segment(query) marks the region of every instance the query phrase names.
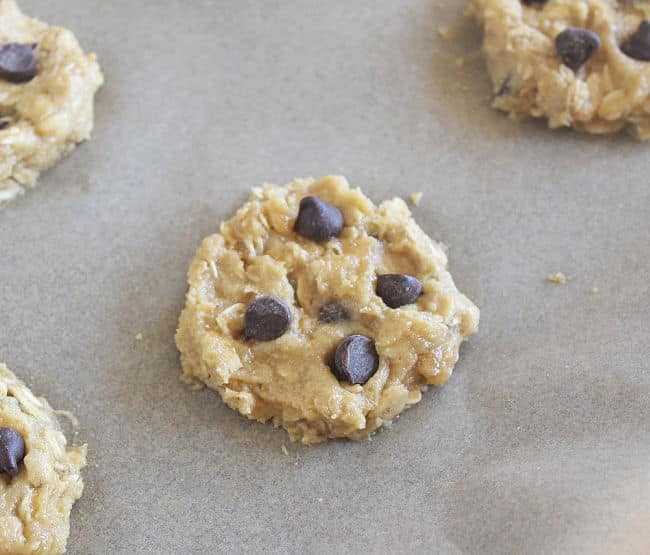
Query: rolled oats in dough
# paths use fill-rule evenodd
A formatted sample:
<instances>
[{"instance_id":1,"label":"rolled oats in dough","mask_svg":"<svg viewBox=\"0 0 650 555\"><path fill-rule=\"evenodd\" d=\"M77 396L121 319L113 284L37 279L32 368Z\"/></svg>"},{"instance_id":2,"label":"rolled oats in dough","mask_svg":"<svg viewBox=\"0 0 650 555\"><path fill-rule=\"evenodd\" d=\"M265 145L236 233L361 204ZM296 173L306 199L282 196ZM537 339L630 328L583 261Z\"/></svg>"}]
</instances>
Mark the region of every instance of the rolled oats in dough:
<instances>
[{"instance_id":1,"label":"rolled oats in dough","mask_svg":"<svg viewBox=\"0 0 650 555\"><path fill-rule=\"evenodd\" d=\"M89 138L93 125L93 102L95 93L104 81L94 54L84 55L73 33L65 29L53 27L24 15L13 0L0 0L0 47L10 43L35 44L36 76L28 82L16 84L0 77L0 194L0 203L10 200L35 185L40 172L52 166L61 158L71 152L77 143Z\"/></svg>"},{"instance_id":2,"label":"rolled oats in dough","mask_svg":"<svg viewBox=\"0 0 650 555\"><path fill-rule=\"evenodd\" d=\"M621 45L638 29L641 22L650 17L650 2L605 0L544 0L529 1L527 6L519 0L473 0L467 13L477 17L484 27L484 51L495 94L494 107L509 113L515 118L530 116L547 119L551 128L571 126L578 130L596 134L611 133L625 129L640 141L650 138L650 62L632 58L621 51ZM597 33L601 47L576 71L562 64L554 43L557 36L567 28L585 29Z\"/></svg>"},{"instance_id":3,"label":"rolled oats in dough","mask_svg":"<svg viewBox=\"0 0 650 555\"><path fill-rule=\"evenodd\" d=\"M357 189L351 189L343 177L326 177L319 180L303 179L282 187L268 185L253 189L248 202L214 234L204 239L188 272L189 287L176 338L186 382L205 385L218 391L226 404L249 418L285 427L292 440L310 444L333 438L361 439L394 419L401 411L418 402L428 385L442 385L450 378L462 341L476 331L479 319L478 307L458 291L447 269L446 254L415 224L404 201L398 198L375 205ZM356 333L374 340L379 360L375 373L364 385L339 381L330 368L337 345ZM264 296L278 297L291 309L291 325L284 335L271 341L251 341L243 336L244 316L251 302ZM300 200L312 195L338 208L344 216L344 227L337 237L320 242L305 238L294 231ZM415 304L390 309L376 293L377 276L394 273L413 275L422 283L422 292ZM344 308L345 319L328 323L318 320L322 307L334 301Z\"/></svg>"},{"instance_id":4,"label":"rolled oats in dough","mask_svg":"<svg viewBox=\"0 0 650 555\"><path fill-rule=\"evenodd\" d=\"M21 435L25 444L25 456L17 476L0 475L0 554L14 555L29 554L64 554L69 531L69 516L73 503L82 495L83 485L80 471L85 465L86 447L68 447L64 436L60 429L54 412L45 399L36 397L5 365L0 364L0 427L13 429Z\"/></svg>"}]
</instances>

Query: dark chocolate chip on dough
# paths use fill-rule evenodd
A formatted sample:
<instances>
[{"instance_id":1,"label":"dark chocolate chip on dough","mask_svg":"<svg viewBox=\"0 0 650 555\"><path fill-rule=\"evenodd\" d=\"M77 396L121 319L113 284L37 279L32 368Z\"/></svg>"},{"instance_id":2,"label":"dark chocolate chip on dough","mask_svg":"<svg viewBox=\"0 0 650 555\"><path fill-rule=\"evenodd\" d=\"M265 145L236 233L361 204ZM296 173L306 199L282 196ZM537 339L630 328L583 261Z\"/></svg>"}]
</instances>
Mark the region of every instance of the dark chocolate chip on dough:
<instances>
[{"instance_id":1,"label":"dark chocolate chip on dough","mask_svg":"<svg viewBox=\"0 0 650 555\"><path fill-rule=\"evenodd\" d=\"M542 5L548 2L548 0L522 0L522 3L526 5Z\"/></svg>"},{"instance_id":2,"label":"dark chocolate chip on dough","mask_svg":"<svg viewBox=\"0 0 650 555\"><path fill-rule=\"evenodd\" d=\"M0 119L0 130L5 129L9 124L10 123L9 120L6 120Z\"/></svg>"},{"instance_id":3,"label":"dark chocolate chip on dough","mask_svg":"<svg viewBox=\"0 0 650 555\"><path fill-rule=\"evenodd\" d=\"M511 83L513 78L512 74L508 74L502 81L500 86L496 94L498 96L503 96L507 95L511 93Z\"/></svg>"},{"instance_id":4,"label":"dark chocolate chip on dough","mask_svg":"<svg viewBox=\"0 0 650 555\"><path fill-rule=\"evenodd\" d=\"M317 241L327 240L338 235L341 231L344 225L344 219L340 210L334 206L325 202L317 197L313 196L309 196L302 199L299 206L299 213L294 228L297 233L307 238Z\"/></svg>"},{"instance_id":5,"label":"dark chocolate chip on dough","mask_svg":"<svg viewBox=\"0 0 650 555\"><path fill-rule=\"evenodd\" d=\"M290 326L291 322L291 312L289 308L281 299L271 296L262 296L255 299L247 308L244 318L244 340L253 340L268 341L276 339L286 333Z\"/></svg>"},{"instance_id":6,"label":"dark chocolate chip on dough","mask_svg":"<svg viewBox=\"0 0 650 555\"><path fill-rule=\"evenodd\" d=\"M36 74L36 59L33 50L33 44L10 43L0 47L0 78L13 83L24 83L33 79Z\"/></svg>"},{"instance_id":7,"label":"dark chocolate chip on dough","mask_svg":"<svg viewBox=\"0 0 650 555\"><path fill-rule=\"evenodd\" d=\"M348 309L336 301L330 301L320 308L318 320L324 323L333 323L344 320L350 320L350 314Z\"/></svg>"},{"instance_id":8,"label":"dark chocolate chip on dough","mask_svg":"<svg viewBox=\"0 0 650 555\"><path fill-rule=\"evenodd\" d=\"M25 456L25 444L21 435L15 430L8 428L0 428L0 474L5 474L13 477L19 473L19 467Z\"/></svg>"},{"instance_id":9,"label":"dark chocolate chip on dough","mask_svg":"<svg viewBox=\"0 0 650 555\"><path fill-rule=\"evenodd\" d=\"M352 384L364 384L374 375L378 368L379 358L373 340L363 335L351 335L342 340L338 346L335 352L332 370L338 379L342 381L346 381Z\"/></svg>"},{"instance_id":10,"label":"dark chocolate chip on dough","mask_svg":"<svg viewBox=\"0 0 650 555\"><path fill-rule=\"evenodd\" d=\"M599 49L601 44L599 36L595 33L585 29L569 27L557 35L555 42L556 51L563 64L574 70L578 69Z\"/></svg>"},{"instance_id":11,"label":"dark chocolate chip on dough","mask_svg":"<svg viewBox=\"0 0 650 555\"><path fill-rule=\"evenodd\" d=\"M376 291L377 295L383 300L385 304L391 308L397 308L401 306L414 303L422 293L422 285L415 277L403 274L387 274L378 276L377 280Z\"/></svg>"},{"instance_id":12,"label":"dark chocolate chip on dough","mask_svg":"<svg viewBox=\"0 0 650 555\"><path fill-rule=\"evenodd\" d=\"M644 61L650 61L650 20L643 20L640 24L635 33L622 43L621 50L628 56L634 59Z\"/></svg>"}]
</instances>

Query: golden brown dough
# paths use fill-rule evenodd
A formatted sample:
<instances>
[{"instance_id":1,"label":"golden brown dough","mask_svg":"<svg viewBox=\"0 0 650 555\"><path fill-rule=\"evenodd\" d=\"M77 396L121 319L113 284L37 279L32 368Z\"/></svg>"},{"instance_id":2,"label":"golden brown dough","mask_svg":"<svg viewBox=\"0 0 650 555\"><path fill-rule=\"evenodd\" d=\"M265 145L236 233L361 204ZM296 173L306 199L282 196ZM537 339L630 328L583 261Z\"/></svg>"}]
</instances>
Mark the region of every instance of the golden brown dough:
<instances>
[{"instance_id":1,"label":"golden brown dough","mask_svg":"<svg viewBox=\"0 0 650 555\"><path fill-rule=\"evenodd\" d=\"M495 94L493 106L517 118L529 116L547 119L550 127L571 127L594 134L611 133L626 129L638 140L650 138L650 62L630 58L619 46L638 29L640 22L650 17L650 2L603 0L551 0L544 4L525 5L519 0L473 0L468 12L479 20L484 28L483 47ZM567 27L589 29L600 37L600 48L582 67L575 71L562 64L556 52L554 40Z\"/></svg>"},{"instance_id":2,"label":"golden brown dough","mask_svg":"<svg viewBox=\"0 0 650 555\"><path fill-rule=\"evenodd\" d=\"M394 419L401 411L419 401L428 384L441 385L450 378L462 340L476 331L480 314L475 305L459 292L446 268L446 253L415 224L403 200L393 199L376 206L342 177L328 177L315 181L303 178L283 187L269 185L252 190L249 200L230 221L221 224L220 233L206 237L189 269L189 289L175 340L181 353L184 381L216 389L229 406L250 418L263 422L270 420L287 430L292 440L309 444L333 438L361 439ZM352 334L362 334L374 339L380 360L378 370L364 385L339 382L327 365L339 341ZM248 303L263 294L278 297L290 307L293 316L289 331L274 341L243 341L243 319ZM338 237L322 243L304 238L293 230L301 198L313 194L343 211L345 226ZM415 276L422 282L423 292L417 303L392 310L374 293L377 274L403 273ZM335 300L346 307L352 319L327 324L317 320L322 305Z\"/></svg>"},{"instance_id":3,"label":"golden brown dough","mask_svg":"<svg viewBox=\"0 0 650 555\"><path fill-rule=\"evenodd\" d=\"M0 46L10 43L36 44L37 75L30 82L16 84L0 78L0 156L0 204L13 198L35 185L40 172L52 166L60 159L71 152L78 143L89 138L93 125L93 105L95 93L104 81L94 54L85 55L72 32L61 28L53 27L24 15L13 0L0 0Z\"/></svg>"},{"instance_id":4,"label":"golden brown dough","mask_svg":"<svg viewBox=\"0 0 650 555\"><path fill-rule=\"evenodd\" d=\"M56 555L64 553L69 532L70 509L83 492L83 482L79 471L85 466L86 447L69 447L56 419L55 413L45 399L35 396L4 364L0 364L0 427L13 429L22 436L26 449L26 455L15 478L0 474L0 554L12 555L33 554Z\"/></svg>"}]
</instances>

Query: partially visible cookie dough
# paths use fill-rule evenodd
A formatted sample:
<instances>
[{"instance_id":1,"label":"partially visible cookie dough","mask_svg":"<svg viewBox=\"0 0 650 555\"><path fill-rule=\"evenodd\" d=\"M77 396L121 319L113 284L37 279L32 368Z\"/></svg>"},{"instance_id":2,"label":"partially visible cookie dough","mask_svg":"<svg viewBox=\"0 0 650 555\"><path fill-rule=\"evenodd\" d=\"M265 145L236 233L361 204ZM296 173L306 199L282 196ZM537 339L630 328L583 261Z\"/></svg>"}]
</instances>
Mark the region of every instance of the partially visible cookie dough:
<instances>
[{"instance_id":1,"label":"partially visible cookie dough","mask_svg":"<svg viewBox=\"0 0 650 555\"><path fill-rule=\"evenodd\" d=\"M403 199L388 200L376 206L342 177L327 177L319 180L303 179L282 187L268 185L253 189L248 202L215 234L205 238L188 272L189 287L176 338L181 355L184 381L216 389L229 406L250 418L284 427L292 440L310 444L333 438L361 439L390 422L405 409L418 402L428 385L442 385L450 378L462 341L477 330L479 309L457 289L448 271L446 254L415 224Z\"/></svg>"},{"instance_id":2,"label":"partially visible cookie dough","mask_svg":"<svg viewBox=\"0 0 650 555\"><path fill-rule=\"evenodd\" d=\"M550 128L571 126L578 130L598 134L611 133L626 129L639 141L650 138L650 62L642 59L644 49L650 54L650 42L642 22L650 16L650 2L603 0L473 0L468 11L482 22L484 29L484 50L495 94L493 107L508 112L514 119L529 116L547 118ZM586 46L579 36L556 45L557 36L568 28L597 34L581 33L591 42ZM643 35L633 42L633 49L624 45L636 33ZM567 46L575 48L573 53L566 53ZM562 56L568 65L562 63Z\"/></svg>"},{"instance_id":3,"label":"partially visible cookie dough","mask_svg":"<svg viewBox=\"0 0 650 555\"><path fill-rule=\"evenodd\" d=\"M64 436L60 429L54 412L45 399L36 397L5 365L0 364L0 429L16 432L21 436L24 443L24 458L20 457L15 465L16 475L0 474L0 554L64 554L69 531L69 516L73 503L82 495L83 485L80 471L85 465L86 447L68 447ZM0 462L7 458L7 452L0 454Z\"/></svg>"},{"instance_id":4,"label":"partially visible cookie dough","mask_svg":"<svg viewBox=\"0 0 650 555\"><path fill-rule=\"evenodd\" d=\"M77 143L89 138L93 125L93 102L95 93L104 81L94 54L84 55L75 37L70 31L48 25L21 13L14 0L0 0L0 47L12 44L35 44L36 76L27 82L13 82L0 76L0 203L10 200L35 185L40 172L52 166L61 158L71 152Z\"/></svg>"}]
</instances>

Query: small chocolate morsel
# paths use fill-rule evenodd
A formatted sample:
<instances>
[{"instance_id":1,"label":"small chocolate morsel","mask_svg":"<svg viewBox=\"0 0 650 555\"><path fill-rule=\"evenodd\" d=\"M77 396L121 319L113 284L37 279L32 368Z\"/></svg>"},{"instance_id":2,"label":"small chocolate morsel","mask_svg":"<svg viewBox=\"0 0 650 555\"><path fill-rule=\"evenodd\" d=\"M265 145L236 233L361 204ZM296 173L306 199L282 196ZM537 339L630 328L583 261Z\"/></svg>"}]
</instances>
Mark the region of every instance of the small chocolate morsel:
<instances>
[{"instance_id":1,"label":"small chocolate morsel","mask_svg":"<svg viewBox=\"0 0 650 555\"><path fill-rule=\"evenodd\" d=\"M578 69L599 49L601 44L599 36L595 33L585 29L569 27L557 35L555 42L556 51L563 64L574 70Z\"/></svg>"},{"instance_id":2,"label":"small chocolate morsel","mask_svg":"<svg viewBox=\"0 0 650 555\"><path fill-rule=\"evenodd\" d=\"M374 375L378 368L379 358L373 340L363 335L351 335L342 340L339 344L335 352L333 366L333 372L339 380L348 382L351 384L364 384Z\"/></svg>"},{"instance_id":3,"label":"small chocolate morsel","mask_svg":"<svg viewBox=\"0 0 650 555\"><path fill-rule=\"evenodd\" d=\"M0 119L0 130L4 129L5 128L9 125L9 120Z\"/></svg>"},{"instance_id":4,"label":"small chocolate morsel","mask_svg":"<svg viewBox=\"0 0 650 555\"><path fill-rule=\"evenodd\" d=\"M650 20L643 20L635 32L626 40L621 44L621 50L628 56L634 59L642 61L650 61Z\"/></svg>"},{"instance_id":5,"label":"small chocolate morsel","mask_svg":"<svg viewBox=\"0 0 650 555\"><path fill-rule=\"evenodd\" d=\"M281 299L271 296L262 296L255 299L248 307L245 314L244 319L245 328L244 335L245 340L253 340L268 341L276 339L284 334L289 329L291 321L291 312L289 308Z\"/></svg>"},{"instance_id":6,"label":"small chocolate morsel","mask_svg":"<svg viewBox=\"0 0 650 555\"><path fill-rule=\"evenodd\" d=\"M502 81L500 86L495 96L502 96L507 95L511 93L511 83L513 78L512 74L508 74Z\"/></svg>"},{"instance_id":7,"label":"small chocolate morsel","mask_svg":"<svg viewBox=\"0 0 650 555\"><path fill-rule=\"evenodd\" d=\"M16 84L28 82L34 78L36 74L36 59L33 50L33 44L10 43L0 47L0 78Z\"/></svg>"},{"instance_id":8,"label":"small chocolate morsel","mask_svg":"<svg viewBox=\"0 0 650 555\"><path fill-rule=\"evenodd\" d=\"M403 274L387 274L378 276L377 280L376 291L377 295L383 300L385 304L391 308L396 308L416 302L417 298L422 294L422 285L415 277Z\"/></svg>"},{"instance_id":9,"label":"small chocolate morsel","mask_svg":"<svg viewBox=\"0 0 650 555\"><path fill-rule=\"evenodd\" d=\"M542 5L548 2L548 0L522 0L522 3L526 5Z\"/></svg>"},{"instance_id":10,"label":"small chocolate morsel","mask_svg":"<svg viewBox=\"0 0 650 555\"><path fill-rule=\"evenodd\" d=\"M309 196L302 199L299 206L299 213L294 228L297 233L307 238L317 241L324 241L336 236L340 233L344 225L344 219L340 210L334 206L327 203L315 196Z\"/></svg>"},{"instance_id":11,"label":"small chocolate morsel","mask_svg":"<svg viewBox=\"0 0 650 555\"><path fill-rule=\"evenodd\" d=\"M345 307L336 301L330 301L322 306L319 312L319 321L326 323L332 323L344 320L350 320L350 314L346 307Z\"/></svg>"},{"instance_id":12,"label":"small chocolate morsel","mask_svg":"<svg viewBox=\"0 0 650 555\"><path fill-rule=\"evenodd\" d=\"M21 435L16 431L9 428L0 428L0 474L6 474L12 477L16 476L19 472L19 467L25 456L25 444Z\"/></svg>"}]
</instances>

